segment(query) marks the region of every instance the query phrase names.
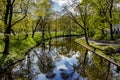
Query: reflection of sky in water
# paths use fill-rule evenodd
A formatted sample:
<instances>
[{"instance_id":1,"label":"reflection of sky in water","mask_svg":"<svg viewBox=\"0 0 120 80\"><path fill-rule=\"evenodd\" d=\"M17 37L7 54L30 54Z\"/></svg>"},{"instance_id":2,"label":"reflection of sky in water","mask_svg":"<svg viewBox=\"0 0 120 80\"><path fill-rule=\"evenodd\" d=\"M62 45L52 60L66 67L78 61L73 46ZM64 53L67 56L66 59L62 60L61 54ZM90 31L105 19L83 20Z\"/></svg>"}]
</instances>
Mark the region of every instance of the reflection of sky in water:
<instances>
[{"instance_id":1,"label":"reflection of sky in water","mask_svg":"<svg viewBox=\"0 0 120 80\"><path fill-rule=\"evenodd\" d=\"M80 55L79 51L75 52L76 51L70 51L69 54L71 54L71 57L67 57L59 54L60 53L55 53L57 54L55 55L54 56L55 52L58 52L59 49L58 49L51 47L52 50L50 51L49 55L51 55L54 63L53 65L55 65L53 71L49 74L55 74L54 78L46 78L46 75L48 75L46 72L45 74L41 72L39 68L37 63L39 60L37 56L36 54L40 55L41 55L42 52L40 51L42 51L41 48L37 48L35 49L36 53L35 55L34 49L33 52L32 50L30 55L29 57L30 57L28 60L28 57L27 55L24 61L23 60L23 64L20 68L20 66L15 66L17 67L13 69L13 73L16 74L17 72L22 74L24 73L20 70L26 70L28 69L27 62L29 60L30 60L31 64L29 64L30 69L30 73L33 78L33 80L64 80L62 77L61 73L62 75L62 72L65 77L65 75L68 76L67 79L64 79L66 80L76 80L80 79L80 80L83 78L74 70L73 66L77 66L78 64L77 56L78 58ZM46 49L45 51L47 54L49 50ZM26 76L27 77L28 77L27 73Z\"/></svg>"},{"instance_id":2,"label":"reflection of sky in water","mask_svg":"<svg viewBox=\"0 0 120 80\"><path fill-rule=\"evenodd\" d=\"M50 79L51 80L63 80L62 76L61 78L61 73L64 73L70 75L70 77L66 80L76 80L81 78L77 72L75 71L74 70L73 65L76 65L77 67L78 63L77 65L78 61L76 58L79 57L79 54L77 53L75 54L71 57L69 58L64 56L60 56L60 60L56 60L55 63L55 68L53 70L54 75L55 73L55 77ZM46 78L46 74L39 74L33 79L36 80L48 80L48 78Z\"/></svg>"},{"instance_id":3,"label":"reflection of sky in water","mask_svg":"<svg viewBox=\"0 0 120 80\"><path fill-rule=\"evenodd\" d=\"M89 75L85 76L80 73L78 75L77 70L78 71L78 72L82 71L83 70L87 71L87 69L83 69L86 67L82 66L84 67L80 66L85 64L80 63L78 62L83 61L84 57L82 53L81 54L79 50L77 50L75 51L71 49L67 48L65 47L67 46L62 46L60 45L56 47L57 46L51 46L49 50L49 48L48 41L47 44L45 46L45 50L40 47L37 47L35 48L31 51L29 56L26 56L22 63L18 64L19 65L14 67L16 68L14 68L12 74L13 72L13 77L17 75L18 73L18 77L20 75L22 75L29 80L87 80L89 79ZM44 70L42 71L41 67L40 69L41 62L39 65L38 62L40 62L39 57L40 59L43 53L44 53L53 60L49 63L52 65L54 65L51 69L53 70L51 71L44 72ZM92 56L93 53L92 52L88 52L86 60L87 60L86 62L87 66L90 66L87 68L91 68L93 69L91 71L95 68L93 68L92 67L96 66L94 64L93 54ZM116 77L116 76L120 76L120 73L116 73L116 67L113 65L111 65L112 76L112 80L117 80ZM73 66L79 66L79 70L79 71L78 70L78 69L76 69L77 71L76 72L75 70ZM92 75L96 75L93 73L89 74ZM73 49L76 46L72 46ZM45 64L49 62L49 61L47 62L46 60ZM32 77L28 79L29 76L31 76ZM46 76L49 76L49 78L47 77L46 79ZM63 40L61 39L60 39L58 40ZM66 52L65 53L65 54L62 53ZM78 59L78 56L80 58ZM45 60L41 59L42 60L44 61ZM46 67L49 68L49 66ZM100 74L99 71L98 74ZM67 77L67 79L64 78ZM79 60L80 60L81 61L77 61ZM107 66L106 69L107 71ZM53 75L52 77L50 76ZM30 64L29 62L30 60ZM28 70L29 68L29 72Z\"/></svg>"}]
</instances>

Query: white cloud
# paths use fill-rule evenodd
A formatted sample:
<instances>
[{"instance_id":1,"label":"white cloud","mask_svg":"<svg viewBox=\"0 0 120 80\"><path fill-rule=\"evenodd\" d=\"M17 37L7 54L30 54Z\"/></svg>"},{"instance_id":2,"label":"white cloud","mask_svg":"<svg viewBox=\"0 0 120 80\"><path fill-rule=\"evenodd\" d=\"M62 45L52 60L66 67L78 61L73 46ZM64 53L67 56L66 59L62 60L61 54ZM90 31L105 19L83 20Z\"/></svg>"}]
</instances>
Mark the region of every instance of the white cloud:
<instances>
[{"instance_id":1,"label":"white cloud","mask_svg":"<svg viewBox=\"0 0 120 80\"><path fill-rule=\"evenodd\" d=\"M58 7L58 6L56 7L55 5L56 9L55 7L56 10L59 9L59 10L58 11L60 10L61 12L61 8L64 6L67 6L68 10L72 12L73 13L74 13L74 9L76 5L74 4L73 6L73 4L75 1L77 5L81 0L51 0L54 2L58 4L59 6L59 8Z\"/></svg>"},{"instance_id":2,"label":"white cloud","mask_svg":"<svg viewBox=\"0 0 120 80\"><path fill-rule=\"evenodd\" d=\"M71 4L73 2L70 0L51 0L54 2L58 3L60 7L61 6L62 7L63 6L69 4L67 3Z\"/></svg>"}]
</instances>

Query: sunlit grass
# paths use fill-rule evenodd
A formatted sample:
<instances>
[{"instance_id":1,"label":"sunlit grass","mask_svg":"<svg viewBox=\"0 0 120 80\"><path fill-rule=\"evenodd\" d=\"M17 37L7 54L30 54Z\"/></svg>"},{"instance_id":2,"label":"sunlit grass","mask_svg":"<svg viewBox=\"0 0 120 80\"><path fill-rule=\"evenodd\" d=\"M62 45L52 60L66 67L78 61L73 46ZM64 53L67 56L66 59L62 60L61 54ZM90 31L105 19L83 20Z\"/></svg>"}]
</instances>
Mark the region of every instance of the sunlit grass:
<instances>
[{"instance_id":1,"label":"sunlit grass","mask_svg":"<svg viewBox=\"0 0 120 80\"><path fill-rule=\"evenodd\" d=\"M86 47L90 50L92 51L94 51L99 54L105 57L104 57L112 60L120 64L120 55L119 54L113 54L112 56L111 55L106 55L104 52L105 49L107 48L110 47L109 45L99 45L99 44L95 44L96 43L90 42L90 44L91 46L88 46L85 41L82 39L81 38L75 40L78 43ZM110 46L114 48L119 47L115 45L115 46L113 45L113 46ZM94 50L94 48L93 47L95 47L96 48L96 50ZM92 48L91 46L93 46Z\"/></svg>"},{"instance_id":2,"label":"sunlit grass","mask_svg":"<svg viewBox=\"0 0 120 80\"><path fill-rule=\"evenodd\" d=\"M10 55L9 53L5 61L10 60L8 59L13 59L11 60L15 61L24 57L25 52L27 52L30 48L34 47L34 46L42 41L42 34L40 31L38 34L37 32L34 36L34 38L32 38L32 34L29 34L27 38L25 38L25 34L16 34L16 36L12 35L10 37ZM4 38L2 35L0 38L0 52L3 52L4 46ZM52 32L50 33L52 38L56 36L54 35L58 36L64 35L63 34L63 32L57 32L57 35L56 34L55 32ZM45 34L45 39L48 38L50 38L50 36L48 32L46 33ZM2 55L2 53L0 53L0 58Z\"/></svg>"}]
</instances>

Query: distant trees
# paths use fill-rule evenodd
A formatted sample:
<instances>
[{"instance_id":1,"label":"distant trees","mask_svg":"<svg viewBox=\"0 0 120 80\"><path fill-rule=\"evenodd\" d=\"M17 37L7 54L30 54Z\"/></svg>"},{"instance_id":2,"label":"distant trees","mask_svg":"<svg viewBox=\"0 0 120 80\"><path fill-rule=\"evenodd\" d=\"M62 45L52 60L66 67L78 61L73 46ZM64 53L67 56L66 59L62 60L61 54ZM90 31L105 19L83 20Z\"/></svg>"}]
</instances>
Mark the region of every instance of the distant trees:
<instances>
[{"instance_id":1,"label":"distant trees","mask_svg":"<svg viewBox=\"0 0 120 80\"><path fill-rule=\"evenodd\" d=\"M35 32L38 30L42 32L42 39L44 39L44 36L45 26L48 24L50 16L52 15L51 10L50 12L51 6L52 4L50 0L44 0L40 2L38 2L40 3L34 6L36 7L40 7L36 9L38 10L35 11L39 11L37 13L37 18L36 25L33 25L36 27L33 27L32 32L32 37L34 37Z\"/></svg>"}]
</instances>

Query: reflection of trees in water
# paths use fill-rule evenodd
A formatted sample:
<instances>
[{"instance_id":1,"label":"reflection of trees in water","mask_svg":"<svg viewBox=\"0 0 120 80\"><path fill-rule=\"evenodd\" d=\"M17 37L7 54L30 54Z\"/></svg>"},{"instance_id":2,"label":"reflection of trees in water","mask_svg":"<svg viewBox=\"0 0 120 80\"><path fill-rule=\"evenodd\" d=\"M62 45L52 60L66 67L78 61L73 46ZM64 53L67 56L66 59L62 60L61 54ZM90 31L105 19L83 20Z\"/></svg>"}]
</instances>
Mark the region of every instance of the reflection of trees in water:
<instances>
[{"instance_id":1,"label":"reflection of trees in water","mask_svg":"<svg viewBox=\"0 0 120 80\"><path fill-rule=\"evenodd\" d=\"M1 80L2 77L2 80L13 80L12 74L11 71L11 67L8 72L7 70L4 74L1 74L0 76L0 80Z\"/></svg>"},{"instance_id":2,"label":"reflection of trees in water","mask_svg":"<svg viewBox=\"0 0 120 80\"><path fill-rule=\"evenodd\" d=\"M51 47L49 42L49 47L48 51L49 50L46 54L45 45L43 42L42 47L41 53L37 54L39 53L35 52L39 60L37 64L38 64L39 68L42 73L47 73L48 71L52 71L53 66L54 68L53 64L53 60L51 55L50 54L51 49L50 48Z\"/></svg>"},{"instance_id":3,"label":"reflection of trees in water","mask_svg":"<svg viewBox=\"0 0 120 80\"><path fill-rule=\"evenodd\" d=\"M116 72L119 73L120 71L120 67L117 66L117 68Z\"/></svg>"},{"instance_id":4,"label":"reflection of trees in water","mask_svg":"<svg viewBox=\"0 0 120 80\"><path fill-rule=\"evenodd\" d=\"M63 38L59 41L57 40L55 44L56 45L52 45L56 47L58 52L59 52L59 54L65 55L65 56L70 53L71 53L71 50L73 54L73 50L75 52L79 51L77 50L77 46L76 46L73 38Z\"/></svg>"},{"instance_id":5,"label":"reflection of trees in water","mask_svg":"<svg viewBox=\"0 0 120 80\"><path fill-rule=\"evenodd\" d=\"M83 77L85 77L89 79L90 80L98 80L96 79L101 80L113 80L111 78L113 77L111 75L112 73L110 69L110 65L111 66L109 62L102 58L93 54L92 56L91 54L92 59L92 63L90 65L89 61L90 62L88 54L88 50L81 49L85 51L82 52L81 50L82 54L81 52L81 57L78 59L80 64L77 68L76 68L79 74Z\"/></svg>"},{"instance_id":6,"label":"reflection of trees in water","mask_svg":"<svg viewBox=\"0 0 120 80\"><path fill-rule=\"evenodd\" d=\"M104 59L94 54L88 54L88 50L85 48L81 46L76 44L73 39L69 38L62 38L61 40L57 39L54 41L48 40L50 41L42 44L41 44L40 48L37 52L37 50L34 50L34 53L26 56L25 60L22 63L18 64L20 66L20 70L12 73L10 72L5 75L4 74L5 80L15 78L16 80L21 79L21 80L28 79L32 79L35 75L40 74L39 70L37 74L34 74L35 70L34 70L33 66L37 66L40 70L42 73L46 73L50 71L52 71L53 67L54 67L53 62L53 57L51 56L56 55L55 60L59 60L60 58L58 54L63 55L68 57L72 57L71 56L79 51L80 53L80 57L78 59L79 66L73 66L75 67L75 71L77 71L82 77L87 78L90 80L112 80L112 78L114 74L111 70L111 64L109 63ZM34 60L37 55L38 62L36 63L34 63ZM120 68L116 68L115 71L120 71ZM117 80L119 80L118 77L114 79Z\"/></svg>"},{"instance_id":7,"label":"reflection of trees in water","mask_svg":"<svg viewBox=\"0 0 120 80\"><path fill-rule=\"evenodd\" d=\"M78 58L80 64L77 68L78 73L83 77L86 78L87 76L86 72L87 66L86 64L88 51L87 49L83 52L85 53L82 53L80 58ZM84 47L82 47L81 46L81 50L85 50L83 49L82 48ZM84 54L84 55L83 56L83 54Z\"/></svg>"},{"instance_id":8,"label":"reflection of trees in water","mask_svg":"<svg viewBox=\"0 0 120 80\"><path fill-rule=\"evenodd\" d=\"M14 69L13 67L12 73L12 77L14 78L10 80L15 80L13 79L17 80L22 80L26 79L31 80L34 76L33 72L34 72L32 68L33 68L32 65L33 65L32 62L33 61L32 58L33 57L35 56L28 55L25 57L25 61L24 59L22 63L18 63L15 67ZM14 72L14 70L15 70L15 71ZM6 80L6 79L5 78L5 80Z\"/></svg>"}]
</instances>

